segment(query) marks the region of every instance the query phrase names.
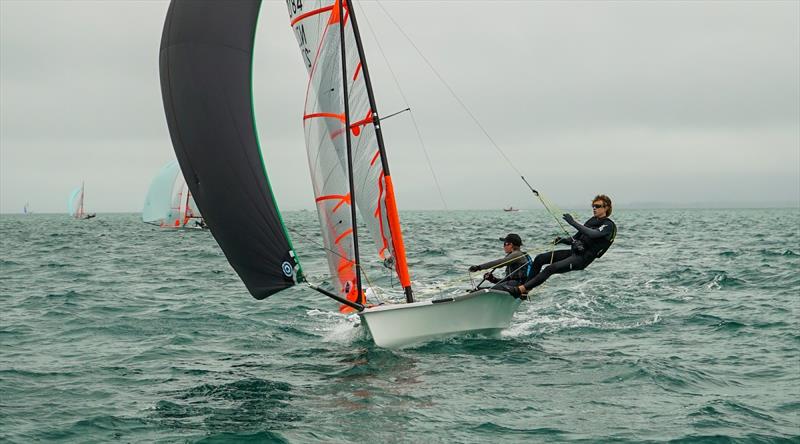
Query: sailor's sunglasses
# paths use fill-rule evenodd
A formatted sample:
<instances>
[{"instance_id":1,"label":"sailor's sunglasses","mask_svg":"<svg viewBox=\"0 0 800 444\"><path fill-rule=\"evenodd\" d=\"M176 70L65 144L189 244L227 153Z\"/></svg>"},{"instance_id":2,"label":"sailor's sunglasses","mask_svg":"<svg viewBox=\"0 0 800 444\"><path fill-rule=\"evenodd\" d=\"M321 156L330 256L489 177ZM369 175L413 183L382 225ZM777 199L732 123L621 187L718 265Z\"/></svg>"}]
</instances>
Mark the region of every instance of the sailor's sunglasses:
<instances>
[{"instance_id":1,"label":"sailor's sunglasses","mask_svg":"<svg viewBox=\"0 0 800 444\"><path fill-rule=\"evenodd\" d=\"M593 209L604 208L605 206L606 205L598 204L592 204L591 206Z\"/></svg>"}]
</instances>

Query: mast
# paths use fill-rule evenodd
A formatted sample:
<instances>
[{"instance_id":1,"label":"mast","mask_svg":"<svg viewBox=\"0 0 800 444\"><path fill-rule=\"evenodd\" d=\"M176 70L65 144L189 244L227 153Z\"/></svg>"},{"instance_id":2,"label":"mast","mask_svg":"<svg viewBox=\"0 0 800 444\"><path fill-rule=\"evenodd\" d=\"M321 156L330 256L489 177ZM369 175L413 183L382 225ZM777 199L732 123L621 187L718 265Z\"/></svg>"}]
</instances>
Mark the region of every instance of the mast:
<instances>
[{"instance_id":1,"label":"mast","mask_svg":"<svg viewBox=\"0 0 800 444\"><path fill-rule=\"evenodd\" d=\"M183 216L183 227L184 225L185 227L188 222L189 218L189 204L190 192L188 189L188 184L187 186L186 199L184 211Z\"/></svg>"},{"instance_id":2,"label":"mast","mask_svg":"<svg viewBox=\"0 0 800 444\"><path fill-rule=\"evenodd\" d=\"M344 26L345 26L343 0L335 0L338 6L338 10L340 31L340 47L342 74L343 102L344 106L345 130L348 173L348 178L350 194L350 209L352 225L353 249L355 265L357 296L357 302L363 304L363 298L358 241L354 182L353 173L352 148L350 130L349 97L347 85L348 74L346 64L346 56Z\"/></svg>"},{"instance_id":3,"label":"mast","mask_svg":"<svg viewBox=\"0 0 800 444\"><path fill-rule=\"evenodd\" d=\"M382 132L380 125L380 120L364 51L356 18L355 8L348 3L349 16L352 24L355 39L369 101L372 112L372 118L377 140L387 193L386 204L388 214L389 228L395 253L396 269L405 293L407 303L414 302L413 293L411 288L404 245L402 236L391 177ZM350 145L349 132L348 130L348 154ZM346 126L349 128L349 119Z\"/></svg>"}]
</instances>

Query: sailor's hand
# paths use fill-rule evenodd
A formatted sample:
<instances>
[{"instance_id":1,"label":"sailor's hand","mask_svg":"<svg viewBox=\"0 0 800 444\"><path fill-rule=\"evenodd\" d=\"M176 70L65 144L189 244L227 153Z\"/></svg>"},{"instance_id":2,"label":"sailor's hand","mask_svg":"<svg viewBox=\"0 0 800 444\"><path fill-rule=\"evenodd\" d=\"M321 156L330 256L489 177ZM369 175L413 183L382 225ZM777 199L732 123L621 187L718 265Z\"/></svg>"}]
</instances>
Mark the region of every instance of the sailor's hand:
<instances>
[{"instance_id":1,"label":"sailor's hand","mask_svg":"<svg viewBox=\"0 0 800 444\"><path fill-rule=\"evenodd\" d=\"M564 213L562 216L565 221L571 225L575 223L575 219L574 218L571 214L567 213Z\"/></svg>"},{"instance_id":2,"label":"sailor's hand","mask_svg":"<svg viewBox=\"0 0 800 444\"><path fill-rule=\"evenodd\" d=\"M515 297L518 297L522 299L527 299L526 292L527 291L524 286L520 285L521 286L514 287L510 287L508 290L511 295Z\"/></svg>"},{"instance_id":3,"label":"sailor's hand","mask_svg":"<svg viewBox=\"0 0 800 444\"><path fill-rule=\"evenodd\" d=\"M494 278L493 274L490 272L483 274L483 279L490 281Z\"/></svg>"},{"instance_id":4,"label":"sailor's hand","mask_svg":"<svg viewBox=\"0 0 800 444\"><path fill-rule=\"evenodd\" d=\"M475 272L479 270L481 268L477 265L473 265L468 268L469 272Z\"/></svg>"}]
</instances>

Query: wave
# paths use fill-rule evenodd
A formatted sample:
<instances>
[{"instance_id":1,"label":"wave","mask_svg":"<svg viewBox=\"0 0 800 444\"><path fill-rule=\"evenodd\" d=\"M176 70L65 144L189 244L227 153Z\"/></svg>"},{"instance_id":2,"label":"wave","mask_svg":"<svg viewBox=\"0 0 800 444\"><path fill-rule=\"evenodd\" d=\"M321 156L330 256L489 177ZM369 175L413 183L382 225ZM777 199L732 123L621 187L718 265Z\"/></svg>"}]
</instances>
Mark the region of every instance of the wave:
<instances>
[{"instance_id":1,"label":"wave","mask_svg":"<svg viewBox=\"0 0 800 444\"><path fill-rule=\"evenodd\" d=\"M200 444L223 443L268 443L281 444L291 442L280 433L275 431L263 430L256 432L243 432L239 433L229 432L211 434L194 442Z\"/></svg>"},{"instance_id":2,"label":"wave","mask_svg":"<svg viewBox=\"0 0 800 444\"><path fill-rule=\"evenodd\" d=\"M471 428L472 431L480 433L487 433L503 435L521 435L528 436L551 437L555 438L566 434L567 432L559 429L546 427L536 428L515 428L499 425L492 422L485 422Z\"/></svg>"},{"instance_id":3,"label":"wave","mask_svg":"<svg viewBox=\"0 0 800 444\"><path fill-rule=\"evenodd\" d=\"M763 256L768 257L782 256L783 257L800 257L800 253L798 253L790 249L782 249L774 250L762 249L758 252Z\"/></svg>"},{"instance_id":4,"label":"wave","mask_svg":"<svg viewBox=\"0 0 800 444\"><path fill-rule=\"evenodd\" d=\"M706 284L706 288L714 290L725 289L739 288L744 286L748 283L741 279L729 276L727 272L720 272L722 273L715 274L711 281Z\"/></svg>"},{"instance_id":5,"label":"wave","mask_svg":"<svg viewBox=\"0 0 800 444\"><path fill-rule=\"evenodd\" d=\"M750 326L749 324L732 319L729 319L706 313L697 312L687 317L682 321L688 325L698 325L714 327L715 330L724 332L727 331L736 331Z\"/></svg>"},{"instance_id":6,"label":"wave","mask_svg":"<svg viewBox=\"0 0 800 444\"><path fill-rule=\"evenodd\" d=\"M150 419L158 423L160 427L182 430L188 429L203 430L204 434L215 433L251 434L255 430L292 428L294 424L302 421L305 415L289 403L294 397L292 386L284 382L255 378L246 378L222 384L207 383L181 390L169 392L170 398L157 401L150 415Z\"/></svg>"}]
</instances>

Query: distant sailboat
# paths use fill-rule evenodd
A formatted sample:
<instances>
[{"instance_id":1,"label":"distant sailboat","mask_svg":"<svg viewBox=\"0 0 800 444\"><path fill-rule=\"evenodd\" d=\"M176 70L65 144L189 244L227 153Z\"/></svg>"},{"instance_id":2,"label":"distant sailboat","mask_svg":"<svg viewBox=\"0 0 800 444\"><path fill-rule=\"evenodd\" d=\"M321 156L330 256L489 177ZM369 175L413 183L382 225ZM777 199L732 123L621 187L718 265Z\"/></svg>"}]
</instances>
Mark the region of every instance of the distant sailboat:
<instances>
[{"instance_id":1,"label":"distant sailboat","mask_svg":"<svg viewBox=\"0 0 800 444\"><path fill-rule=\"evenodd\" d=\"M32 214L31 210L30 212L29 202L26 202L23 208L23 214L26 215Z\"/></svg>"},{"instance_id":2,"label":"distant sailboat","mask_svg":"<svg viewBox=\"0 0 800 444\"><path fill-rule=\"evenodd\" d=\"M151 183L147 194L142 212L142 218L143 222L167 228L205 229L205 223L186 183L176 160L172 160L162 167Z\"/></svg>"},{"instance_id":3,"label":"distant sailboat","mask_svg":"<svg viewBox=\"0 0 800 444\"><path fill-rule=\"evenodd\" d=\"M512 206L508 208L504 208L502 209L506 212L516 212L520 210L516 208L515 208Z\"/></svg>"},{"instance_id":4,"label":"distant sailboat","mask_svg":"<svg viewBox=\"0 0 800 444\"><path fill-rule=\"evenodd\" d=\"M68 200L68 212L74 219L88 219L96 217L96 213L87 213L84 209L84 199L85 193L84 184L82 181L82 185L73 190Z\"/></svg>"},{"instance_id":5,"label":"distant sailboat","mask_svg":"<svg viewBox=\"0 0 800 444\"><path fill-rule=\"evenodd\" d=\"M291 20L309 76L304 122L309 163L317 208L333 289L327 290L308 282L309 287L342 303L342 311L355 310L378 346L393 348L468 332L495 333L508 327L520 301L504 291L482 289L460 295L418 302L414 301L399 218L378 115L354 11L347 1L287 1ZM252 295L259 300L306 280L271 191L254 126L251 85L253 45L260 1L241 1L234 4L220 0L197 2L172 0L162 35L160 69L163 100L175 152L193 193L220 247ZM408 303L368 306L362 280L356 217L357 209L373 240L373 253L396 273Z\"/></svg>"}]
</instances>

